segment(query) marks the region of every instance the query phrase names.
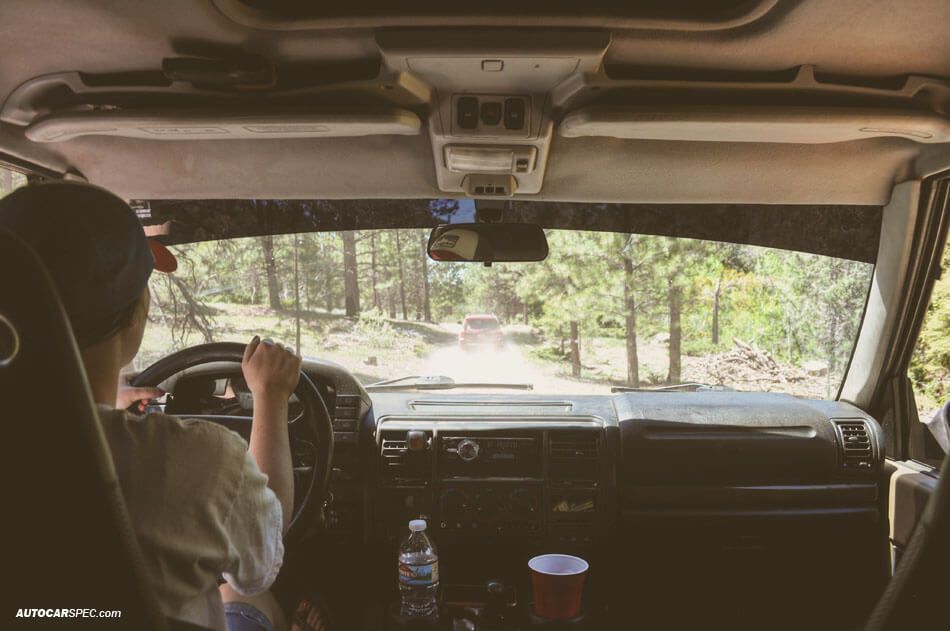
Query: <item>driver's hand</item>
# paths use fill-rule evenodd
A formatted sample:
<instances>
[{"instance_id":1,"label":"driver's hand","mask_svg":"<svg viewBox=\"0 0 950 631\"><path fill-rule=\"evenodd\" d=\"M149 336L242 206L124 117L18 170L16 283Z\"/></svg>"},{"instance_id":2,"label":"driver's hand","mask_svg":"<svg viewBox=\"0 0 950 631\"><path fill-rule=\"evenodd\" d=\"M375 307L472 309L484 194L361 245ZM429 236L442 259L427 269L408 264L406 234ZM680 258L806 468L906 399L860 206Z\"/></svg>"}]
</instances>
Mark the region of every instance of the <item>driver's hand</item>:
<instances>
[{"instance_id":1,"label":"driver's hand","mask_svg":"<svg viewBox=\"0 0 950 631\"><path fill-rule=\"evenodd\" d=\"M255 336L246 347L242 362L242 370L249 389L255 398L285 400L292 394L298 383L302 362L301 358L288 349L269 340L262 341L259 336Z\"/></svg>"},{"instance_id":2,"label":"driver's hand","mask_svg":"<svg viewBox=\"0 0 950 631\"><path fill-rule=\"evenodd\" d=\"M158 387L139 387L131 386L129 383L139 375L139 371L127 371L120 373L116 398L115 408L120 410L128 408L138 401L137 409L144 412L146 400L160 397L166 393Z\"/></svg>"}]
</instances>

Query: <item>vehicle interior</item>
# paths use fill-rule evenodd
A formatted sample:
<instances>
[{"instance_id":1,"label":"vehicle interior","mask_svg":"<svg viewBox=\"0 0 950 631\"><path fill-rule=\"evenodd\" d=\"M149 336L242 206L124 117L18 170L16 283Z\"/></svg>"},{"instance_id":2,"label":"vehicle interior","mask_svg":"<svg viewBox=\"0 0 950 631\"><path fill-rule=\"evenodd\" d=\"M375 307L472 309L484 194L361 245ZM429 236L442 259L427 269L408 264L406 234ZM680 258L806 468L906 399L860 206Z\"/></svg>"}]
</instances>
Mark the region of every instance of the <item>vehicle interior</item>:
<instances>
[{"instance_id":1,"label":"vehicle interior","mask_svg":"<svg viewBox=\"0 0 950 631\"><path fill-rule=\"evenodd\" d=\"M764 0L439 3L421 0L397 3L234 0L4 0L0 5L0 166L28 181L86 180L131 201L150 236L173 247L220 239L379 229L435 230L444 224L533 224L548 242L517 259L528 237L495 246L493 258L437 264L474 267L488 275L506 260L529 269L558 245L550 230L637 234L738 243L839 257L867 265L853 341L827 398L718 386L533 390L379 374L386 382L363 379L371 359L348 363L307 346L302 378L290 409L298 506L274 593L289 610L304 589L318 591L329 604L335 629L878 629L943 628L950 614L938 598L950 563L947 485L940 479L947 419L920 418L908 370L941 267L950 219L950 4L943 0ZM7 484L12 502L14 606L97 607L124 611L110 628L197 628L163 616L148 586L65 315L41 265L11 234L0 231L0 413L10 433ZM249 436L252 406L240 386L241 336L173 348L149 361L138 382L168 390L160 410L210 420ZM438 621L421 626L397 615L396 547L416 518L425 518L439 549L442 607ZM533 615L529 558L546 553L576 554L589 562L580 617L548 622ZM224 410L215 400L226 387L242 403Z\"/></svg>"}]
</instances>

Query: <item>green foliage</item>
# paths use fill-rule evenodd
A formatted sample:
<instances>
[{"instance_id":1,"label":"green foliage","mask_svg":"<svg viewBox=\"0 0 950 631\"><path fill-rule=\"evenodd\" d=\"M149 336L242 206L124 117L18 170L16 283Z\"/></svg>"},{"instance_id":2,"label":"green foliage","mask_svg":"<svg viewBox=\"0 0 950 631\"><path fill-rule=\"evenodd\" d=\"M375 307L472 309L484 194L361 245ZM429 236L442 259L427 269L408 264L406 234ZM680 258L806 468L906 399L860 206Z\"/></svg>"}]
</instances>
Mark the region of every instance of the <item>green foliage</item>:
<instances>
[{"instance_id":1,"label":"green foliage","mask_svg":"<svg viewBox=\"0 0 950 631\"><path fill-rule=\"evenodd\" d=\"M396 344L397 336L396 332L386 317L380 310L374 308L361 313L352 333L365 343L367 348L391 348Z\"/></svg>"},{"instance_id":2,"label":"green foliage","mask_svg":"<svg viewBox=\"0 0 950 631\"><path fill-rule=\"evenodd\" d=\"M532 352L546 361L570 362L569 323L577 321L580 336L581 364L590 375L631 383L631 366L637 366L642 383L658 384L668 377L658 373L658 352L668 353L671 330L671 294L676 292L680 317L682 355L705 356L733 349L733 338L757 345L780 361L793 364L816 358L829 363L835 382L845 366L854 341L872 270L869 264L766 248L646 235L575 231L548 231L550 256L540 263L501 263L489 266L430 261L426 258L427 229L402 229L353 232L356 288L361 311L346 331L367 348L400 349L415 356L427 351L394 323L431 317L434 322L459 323L468 313L494 313L506 325L526 325L539 332L544 341ZM274 236L267 246L259 237L192 244L180 248L183 264L174 281L153 282L163 309L171 310L175 344L209 337L217 326L210 302L269 309L269 287L277 289L280 308L275 314L292 334L298 292L303 317L341 315L347 300L344 278L344 241L340 232ZM948 335L936 324L916 368L922 379L944 365ZM607 356L628 358L626 375L607 368ZM641 354L650 351L651 368L647 367ZM273 265L267 266L267 252L273 252Z\"/></svg>"},{"instance_id":3,"label":"green foliage","mask_svg":"<svg viewBox=\"0 0 950 631\"><path fill-rule=\"evenodd\" d=\"M935 283L931 299L918 342L911 361L910 374L918 400L918 407L925 410L936 409L950 398L950 247L946 247L944 253L942 264L943 272L942 277Z\"/></svg>"},{"instance_id":4,"label":"green foliage","mask_svg":"<svg viewBox=\"0 0 950 631\"><path fill-rule=\"evenodd\" d=\"M17 188L26 184L26 178L20 173L0 166L0 199Z\"/></svg>"}]
</instances>

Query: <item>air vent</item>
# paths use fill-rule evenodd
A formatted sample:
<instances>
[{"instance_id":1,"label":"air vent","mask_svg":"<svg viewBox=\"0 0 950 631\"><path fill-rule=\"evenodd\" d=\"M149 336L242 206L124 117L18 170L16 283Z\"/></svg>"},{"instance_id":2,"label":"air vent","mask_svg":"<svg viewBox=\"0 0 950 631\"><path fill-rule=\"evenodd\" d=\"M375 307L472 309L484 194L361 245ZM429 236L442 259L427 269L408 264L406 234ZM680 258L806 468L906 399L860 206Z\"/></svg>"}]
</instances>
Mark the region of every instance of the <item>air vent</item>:
<instances>
[{"instance_id":1,"label":"air vent","mask_svg":"<svg viewBox=\"0 0 950 631\"><path fill-rule=\"evenodd\" d=\"M398 485L427 485L431 470L431 452L428 448L422 451L409 451L407 432L386 432L381 437L380 460L380 472L383 479ZM426 442L431 441L431 436L427 431L426 436Z\"/></svg>"},{"instance_id":2,"label":"air vent","mask_svg":"<svg viewBox=\"0 0 950 631\"><path fill-rule=\"evenodd\" d=\"M600 438L597 432L551 432L549 439L550 473L552 478L561 479L594 480L598 478L600 461L599 456Z\"/></svg>"},{"instance_id":3,"label":"air vent","mask_svg":"<svg viewBox=\"0 0 950 631\"><path fill-rule=\"evenodd\" d=\"M870 472L874 469L874 447L871 433L866 422L861 420L839 420L834 421L839 440L839 465L841 472L849 474L856 474Z\"/></svg>"}]
</instances>

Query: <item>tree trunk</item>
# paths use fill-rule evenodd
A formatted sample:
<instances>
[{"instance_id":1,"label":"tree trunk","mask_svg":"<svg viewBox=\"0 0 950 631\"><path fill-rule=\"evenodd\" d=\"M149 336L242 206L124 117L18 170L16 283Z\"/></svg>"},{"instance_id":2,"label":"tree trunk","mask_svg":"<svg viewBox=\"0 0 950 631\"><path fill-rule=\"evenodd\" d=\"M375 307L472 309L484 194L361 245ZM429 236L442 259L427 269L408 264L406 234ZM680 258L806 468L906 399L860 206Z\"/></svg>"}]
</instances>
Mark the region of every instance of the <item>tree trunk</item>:
<instances>
[{"instance_id":1,"label":"tree trunk","mask_svg":"<svg viewBox=\"0 0 950 631\"><path fill-rule=\"evenodd\" d=\"M572 375L575 377L580 377L581 373L580 348L579 340L578 323L575 319L570 322L570 346L572 370Z\"/></svg>"},{"instance_id":2,"label":"tree trunk","mask_svg":"<svg viewBox=\"0 0 950 631\"><path fill-rule=\"evenodd\" d=\"M299 249L298 245L299 237L293 234L294 244L294 286L295 308L295 346L297 355L301 356L301 312L299 282Z\"/></svg>"},{"instance_id":3,"label":"tree trunk","mask_svg":"<svg viewBox=\"0 0 950 631\"><path fill-rule=\"evenodd\" d=\"M713 345L719 345L719 305L722 277L722 271L718 278L714 293L713 300L712 336L712 341Z\"/></svg>"},{"instance_id":4,"label":"tree trunk","mask_svg":"<svg viewBox=\"0 0 950 631\"><path fill-rule=\"evenodd\" d=\"M382 309L377 288L377 269L376 246L376 238L375 231L371 231L370 234L371 258L371 280L373 296L374 308L378 310Z\"/></svg>"},{"instance_id":5,"label":"tree trunk","mask_svg":"<svg viewBox=\"0 0 950 631\"><path fill-rule=\"evenodd\" d=\"M428 262L427 247L428 239L424 229L421 233L422 257L423 302L424 321L428 322L432 322L430 296L430 290L428 274Z\"/></svg>"},{"instance_id":6,"label":"tree trunk","mask_svg":"<svg viewBox=\"0 0 950 631\"><path fill-rule=\"evenodd\" d=\"M639 381L636 312L635 314L636 304L634 292L633 271L633 263L629 257L623 257L624 277L625 325L627 372L627 386L637 388L641 385Z\"/></svg>"},{"instance_id":7,"label":"tree trunk","mask_svg":"<svg viewBox=\"0 0 950 631\"><path fill-rule=\"evenodd\" d=\"M345 231L341 233L343 242L344 277L345 310L346 316L350 317L357 316L360 311L355 233L351 231Z\"/></svg>"},{"instance_id":8,"label":"tree trunk","mask_svg":"<svg viewBox=\"0 0 950 631\"><path fill-rule=\"evenodd\" d=\"M271 309L278 310L281 308L280 295L280 287L274 255L273 235L262 235L260 239L263 252L265 267L267 278L269 302Z\"/></svg>"},{"instance_id":9,"label":"tree trunk","mask_svg":"<svg viewBox=\"0 0 950 631\"><path fill-rule=\"evenodd\" d=\"M671 386L681 382L681 324L680 319L682 291L675 281L670 280L668 294L669 302L669 369L667 381Z\"/></svg>"},{"instance_id":10,"label":"tree trunk","mask_svg":"<svg viewBox=\"0 0 950 631\"><path fill-rule=\"evenodd\" d=\"M404 263L401 250L401 243L399 230L395 231L396 245L396 253L398 266L399 282L399 290L401 306L402 318L403 320L407 320L407 309L405 291L405 286Z\"/></svg>"}]
</instances>

